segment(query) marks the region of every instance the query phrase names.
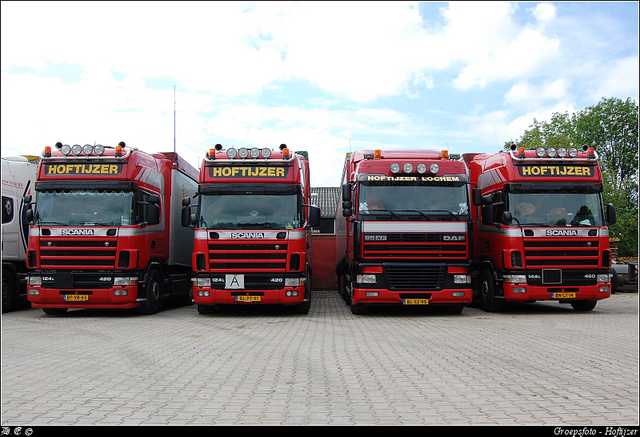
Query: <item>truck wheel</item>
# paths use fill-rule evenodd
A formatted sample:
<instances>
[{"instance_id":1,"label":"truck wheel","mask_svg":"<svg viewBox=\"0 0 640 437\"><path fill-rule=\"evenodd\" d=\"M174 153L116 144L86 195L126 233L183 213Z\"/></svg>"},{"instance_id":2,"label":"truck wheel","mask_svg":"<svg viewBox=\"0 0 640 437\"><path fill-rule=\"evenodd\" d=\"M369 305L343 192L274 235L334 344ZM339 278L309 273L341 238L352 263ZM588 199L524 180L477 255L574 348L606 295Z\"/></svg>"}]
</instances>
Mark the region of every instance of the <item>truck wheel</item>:
<instances>
[{"instance_id":1,"label":"truck wheel","mask_svg":"<svg viewBox=\"0 0 640 437\"><path fill-rule=\"evenodd\" d=\"M351 299L349 293L346 289L345 282L346 280L344 275L339 275L338 278L338 286L339 292L343 299L346 305L350 305L351 303Z\"/></svg>"},{"instance_id":2,"label":"truck wheel","mask_svg":"<svg viewBox=\"0 0 640 437\"><path fill-rule=\"evenodd\" d=\"M311 291L311 287L309 277L307 277L305 283L305 291L304 289L305 296L304 296L306 300L300 304L295 306L294 311L297 314L308 314L311 304L311 298L312 294Z\"/></svg>"},{"instance_id":3,"label":"truck wheel","mask_svg":"<svg viewBox=\"0 0 640 437\"><path fill-rule=\"evenodd\" d=\"M147 289L146 294L146 299L139 308L139 312L143 314L154 314L160 311L163 292L162 291L162 282L159 273L155 270L151 270L148 279L146 286Z\"/></svg>"},{"instance_id":4,"label":"truck wheel","mask_svg":"<svg viewBox=\"0 0 640 437\"><path fill-rule=\"evenodd\" d=\"M581 301L577 301L571 302L571 305L575 311L590 311L594 309L597 303L597 301L593 300L579 300Z\"/></svg>"},{"instance_id":5,"label":"truck wheel","mask_svg":"<svg viewBox=\"0 0 640 437\"><path fill-rule=\"evenodd\" d=\"M215 311L215 306L208 305L204 305L199 303L197 305L197 310L199 314L213 314Z\"/></svg>"},{"instance_id":6,"label":"truck wheel","mask_svg":"<svg viewBox=\"0 0 640 437\"><path fill-rule=\"evenodd\" d=\"M17 292L16 281L14 276L12 272L7 269L3 269L2 282L2 314L13 310L16 304L16 298Z\"/></svg>"},{"instance_id":7,"label":"truck wheel","mask_svg":"<svg viewBox=\"0 0 640 437\"><path fill-rule=\"evenodd\" d=\"M489 269L485 269L482 274L480 288L482 310L489 312L501 312L504 308L504 302L500 301L496 297L496 285L494 281L492 273Z\"/></svg>"}]
</instances>

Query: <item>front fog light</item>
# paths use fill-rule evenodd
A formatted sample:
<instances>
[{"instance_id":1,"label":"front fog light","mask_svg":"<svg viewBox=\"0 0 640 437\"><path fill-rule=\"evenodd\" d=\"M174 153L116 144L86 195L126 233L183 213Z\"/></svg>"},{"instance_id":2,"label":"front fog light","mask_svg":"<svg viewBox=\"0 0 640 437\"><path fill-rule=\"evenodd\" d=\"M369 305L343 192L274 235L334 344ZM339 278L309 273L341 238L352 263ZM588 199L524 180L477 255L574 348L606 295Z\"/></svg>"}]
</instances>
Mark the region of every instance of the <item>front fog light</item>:
<instances>
[{"instance_id":1,"label":"front fog light","mask_svg":"<svg viewBox=\"0 0 640 437\"><path fill-rule=\"evenodd\" d=\"M604 293L608 293L610 290L608 286L602 286L600 287L599 288L599 292Z\"/></svg>"},{"instance_id":2,"label":"front fog light","mask_svg":"<svg viewBox=\"0 0 640 437\"><path fill-rule=\"evenodd\" d=\"M128 294L128 290L124 289L116 289L118 290L114 290L114 296L127 296Z\"/></svg>"},{"instance_id":3,"label":"front fog light","mask_svg":"<svg viewBox=\"0 0 640 437\"><path fill-rule=\"evenodd\" d=\"M197 293L198 296L201 297L209 297L210 294L208 290L198 290Z\"/></svg>"},{"instance_id":4,"label":"front fog light","mask_svg":"<svg viewBox=\"0 0 640 437\"><path fill-rule=\"evenodd\" d=\"M378 297L379 295L379 293L377 292L367 292L364 294L368 297Z\"/></svg>"},{"instance_id":5,"label":"front fog light","mask_svg":"<svg viewBox=\"0 0 640 437\"><path fill-rule=\"evenodd\" d=\"M606 274L597 274L597 282L609 283L609 275L608 273Z\"/></svg>"},{"instance_id":6,"label":"front fog light","mask_svg":"<svg viewBox=\"0 0 640 437\"><path fill-rule=\"evenodd\" d=\"M28 291L28 295L37 296L39 295L39 290L35 289L29 289Z\"/></svg>"},{"instance_id":7,"label":"front fog light","mask_svg":"<svg viewBox=\"0 0 640 437\"><path fill-rule=\"evenodd\" d=\"M376 282L376 275L374 274L367 274L363 275L357 275L357 283L368 284L375 284Z\"/></svg>"},{"instance_id":8,"label":"front fog light","mask_svg":"<svg viewBox=\"0 0 640 437\"><path fill-rule=\"evenodd\" d=\"M452 292L452 297L464 297L465 295L465 293L463 292Z\"/></svg>"},{"instance_id":9,"label":"front fog light","mask_svg":"<svg viewBox=\"0 0 640 437\"><path fill-rule=\"evenodd\" d=\"M286 293L285 293L287 297L297 297L298 295L298 291L296 290L289 290L291 291L286 291Z\"/></svg>"},{"instance_id":10,"label":"front fog light","mask_svg":"<svg viewBox=\"0 0 640 437\"><path fill-rule=\"evenodd\" d=\"M522 294L526 294L526 287L514 287L513 289L513 293Z\"/></svg>"}]
</instances>

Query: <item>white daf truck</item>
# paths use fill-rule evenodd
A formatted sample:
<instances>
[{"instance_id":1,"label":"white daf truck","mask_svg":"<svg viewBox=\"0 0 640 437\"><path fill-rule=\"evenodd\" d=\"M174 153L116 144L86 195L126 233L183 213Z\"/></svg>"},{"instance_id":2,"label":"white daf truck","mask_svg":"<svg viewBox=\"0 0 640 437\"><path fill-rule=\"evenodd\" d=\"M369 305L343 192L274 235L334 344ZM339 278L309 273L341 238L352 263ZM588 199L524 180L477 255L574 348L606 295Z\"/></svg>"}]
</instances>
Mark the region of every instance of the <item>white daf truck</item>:
<instances>
[{"instance_id":1,"label":"white daf truck","mask_svg":"<svg viewBox=\"0 0 640 437\"><path fill-rule=\"evenodd\" d=\"M2 313L7 312L17 308L21 301L26 302L26 253L29 226L23 211L23 199L25 195L30 194L35 197L33 186L36 177L38 165L38 156L25 155L13 157L2 157L2 258Z\"/></svg>"}]
</instances>

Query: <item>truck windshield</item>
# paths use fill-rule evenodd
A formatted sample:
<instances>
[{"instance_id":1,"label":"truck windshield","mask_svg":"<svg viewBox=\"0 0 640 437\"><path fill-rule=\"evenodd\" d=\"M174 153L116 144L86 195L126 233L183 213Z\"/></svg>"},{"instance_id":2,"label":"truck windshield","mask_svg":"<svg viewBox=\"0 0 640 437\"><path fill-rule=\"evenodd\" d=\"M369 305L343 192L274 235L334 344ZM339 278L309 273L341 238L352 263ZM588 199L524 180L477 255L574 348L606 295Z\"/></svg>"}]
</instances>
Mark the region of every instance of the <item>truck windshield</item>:
<instances>
[{"instance_id":1,"label":"truck windshield","mask_svg":"<svg viewBox=\"0 0 640 437\"><path fill-rule=\"evenodd\" d=\"M218 194L214 195L202 195L200 201L200 221L199 226L206 229L293 229L302 227L301 214L297 194L274 195L266 194Z\"/></svg>"},{"instance_id":2,"label":"truck windshield","mask_svg":"<svg viewBox=\"0 0 640 437\"><path fill-rule=\"evenodd\" d=\"M394 186L373 186L365 184L360 184L360 191L358 197L358 217L362 220L416 219L445 221L456 220L467 220L469 211L467 199L467 185L455 186L420 186L416 185Z\"/></svg>"},{"instance_id":3,"label":"truck windshield","mask_svg":"<svg viewBox=\"0 0 640 437\"><path fill-rule=\"evenodd\" d=\"M78 190L69 192L58 192L48 191L38 192L35 213L35 225L86 226L123 226L133 224L132 216L133 192L85 190Z\"/></svg>"},{"instance_id":4,"label":"truck windshield","mask_svg":"<svg viewBox=\"0 0 640 437\"><path fill-rule=\"evenodd\" d=\"M601 197L599 193L528 193L510 193L508 200L509 210L514 218L514 222L523 225L552 226L605 226L602 210Z\"/></svg>"}]
</instances>

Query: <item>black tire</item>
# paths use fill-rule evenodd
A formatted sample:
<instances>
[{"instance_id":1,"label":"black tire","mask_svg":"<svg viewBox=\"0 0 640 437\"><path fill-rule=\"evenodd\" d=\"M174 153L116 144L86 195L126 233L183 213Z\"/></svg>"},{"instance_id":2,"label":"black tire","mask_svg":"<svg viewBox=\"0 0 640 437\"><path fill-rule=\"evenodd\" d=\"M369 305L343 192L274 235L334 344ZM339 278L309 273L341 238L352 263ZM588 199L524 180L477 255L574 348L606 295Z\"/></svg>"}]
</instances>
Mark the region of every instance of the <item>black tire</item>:
<instances>
[{"instance_id":1,"label":"black tire","mask_svg":"<svg viewBox=\"0 0 640 437\"><path fill-rule=\"evenodd\" d=\"M149 272L148 279L146 285L146 299L138 309L140 313L145 315L154 314L160 310L162 305L163 287L162 281L159 273L154 269Z\"/></svg>"},{"instance_id":2,"label":"black tire","mask_svg":"<svg viewBox=\"0 0 640 437\"><path fill-rule=\"evenodd\" d=\"M496 285L491 270L485 269L481 274L480 293L481 305L484 311L491 312L499 312L504 310L505 302L496 297Z\"/></svg>"},{"instance_id":3,"label":"black tire","mask_svg":"<svg viewBox=\"0 0 640 437\"><path fill-rule=\"evenodd\" d=\"M338 278L338 288L339 292L343 299L346 305L350 305L351 303L351 298L348 291L347 292L346 285L345 286L346 280L345 275L339 275Z\"/></svg>"},{"instance_id":4,"label":"black tire","mask_svg":"<svg viewBox=\"0 0 640 437\"><path fill-rule=\"evenodd\" d=\"M571 302L571 306L572 306L574 310L579 311L584 311L584 312L593 310L598 302L595 300L578 300L580 301L575 301Z\"/></svg>"},{"instance_id":5,"label":"black tire","mask_svg":"<svg viewBox=\"0 0 640 437\"><path fill-rule=\"evenodd\" d=\"M312 293L311 291L309 277L305 282L305 292L304 290L305 295L304 297L306 300L299 304L295 306L294 311L297 314L308 314L310 310L311 304L311 299Z\"/></svg>"},{"instance_id":6,"label":"black tire","mask_svg":"<svg viewBox=\"0 0 640 437\"><path fill-rule=\"evenodd\" d=\"M2 282L2 313L13 311L15 309L17 302L17 282L15 277L12 271L8 269L3 269Z\"/></svg>"}]
</instances>

